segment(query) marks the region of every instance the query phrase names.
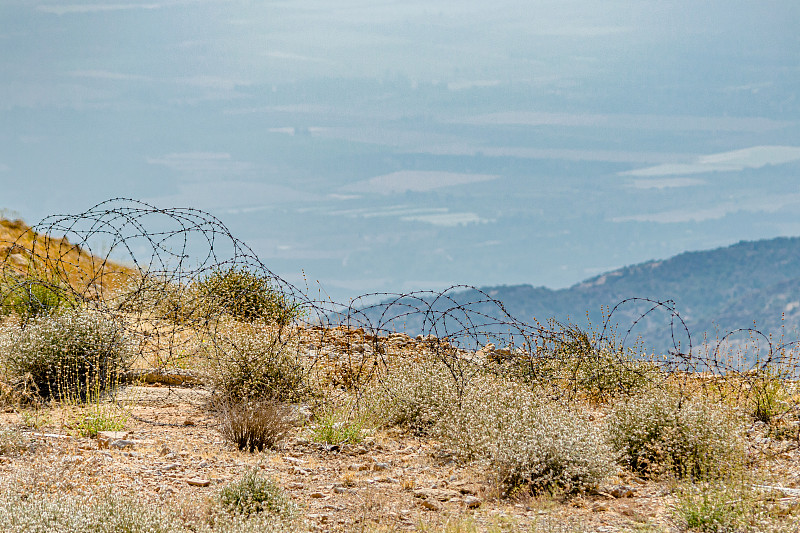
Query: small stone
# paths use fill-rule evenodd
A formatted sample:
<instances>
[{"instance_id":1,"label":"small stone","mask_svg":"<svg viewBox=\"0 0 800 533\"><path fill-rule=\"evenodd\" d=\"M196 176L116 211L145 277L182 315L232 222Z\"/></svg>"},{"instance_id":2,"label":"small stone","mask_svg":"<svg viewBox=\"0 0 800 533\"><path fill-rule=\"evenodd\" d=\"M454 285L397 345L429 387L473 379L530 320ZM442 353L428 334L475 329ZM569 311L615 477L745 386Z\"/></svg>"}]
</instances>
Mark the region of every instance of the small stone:
<instances>
[{"instance_id":1,"label":"small stone","mask_svg":"<svg viewBox=\"0 0 800 533\"><path fill-rule=\"evenodd\" d=\"M441 510L441 505L429 499L426 499L421 502L422 507L429 510L433 511L437 511Z\"/></svg>"},{"instance_id":2,"label":"small stone","mask_svg":"<svg viewBox=\"0 0 800 533\"><path fill-rule=\"evenodd\" d=\"M126 439L130 434L130 432L120 431L121 432L109 431L101 431L97 433L98 448L108 448L112 442Z\"/></svg>"},{"instance_id":3,"label":"small stone","mask_svg":"<svg viewBox=\"0 0 800 533\"><path fill-rule=\"evenodd\" d=\"M321 499L327 497L321 492L317 491L310 494L311 499L312 498Z\"/></svg>"},{"instance_id":4,"label":"small stone","mask_svg":"<svg viewBox=\"0 0 800 533\"><path fill-rule=\"evenodd\" d=\"M206 487L210 485L210 480L202 478L193 478L187 480L187 483L192 486L202 487Z\"/></svg>"},{"instance_id":5,"label":"small stone","mask_svg":"<svg viewBox=\"0 0 800 533\"><path fill-rule=\"evenodd\" d=\"M194 426L196 425L195 421L189 418L188 418L184 420L183 425L186 426Z\"/></svg>"},{"instance_id":6,"label":"small stone","mask_svg":"<svg viewBox=\"0 0 800 533\"><path fill-rule=\"evenodd\" d=\"M467 508L476 508L480 506L482 502L481 499L471 495L468 495L463 498L463 501Z\"/></svg>"},{"instance_id":7,"label":"small stone","mask_svg":"<svg viewBox=\"0 0 800 533\"><path fill-rule=\"evenodd\" d=\"M615 498L629 498L634 496L635 490L632 488L625 485L619 485L614 487L606 492Z\"/></svg>"},{"instance_id":8,"label":"small stone","mask_svg":"<svg viewBox=\"0 0 800 533\"><path fill-rule=\"evenodd\" d=\"M421 488L414 491L413 494L415 497L427 500L433 500L446 501L459 496L459 493L455 491L444 489L431 489Z\"/></svg>"}]
</instances>

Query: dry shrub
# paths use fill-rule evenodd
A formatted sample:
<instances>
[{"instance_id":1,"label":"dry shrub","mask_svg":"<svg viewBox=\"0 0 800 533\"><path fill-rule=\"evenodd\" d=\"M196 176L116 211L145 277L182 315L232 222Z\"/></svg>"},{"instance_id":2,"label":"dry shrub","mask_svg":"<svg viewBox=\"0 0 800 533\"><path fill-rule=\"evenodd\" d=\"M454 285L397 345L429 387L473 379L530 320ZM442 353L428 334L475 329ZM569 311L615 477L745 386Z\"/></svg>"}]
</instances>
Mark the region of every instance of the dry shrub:
<instances>
[{"instance_id":1,"label":"dry shrub","mask_svg":"<svg viewBox=\"0 0 800 533\"><path fill-rule=\"evenodd\" d=\"M142 314L158 320L165 320L177 324L183 324L190 321L202 318L201 304L188 286L178 280L172 280L165 276L143 275L132 279L116 299L116 307L122 312Z\"/></svg>"},{"instance_id":2,"label":"dry shrub","mask_svg":"<svg viewBox=\"0 0 800 533\"><path fill-rule=\"evenodd\" d=\"M230 399L226 399L219 402L217 409L217 414L220 420L222 435L242 450L252 451L276 448L282 440L287 437L294 426L296 418L292 407L273 400L250 400L238 401Z\"/></svg>"},{"instance_id":3,"label":"dry shrub","mask_svg":"<svg viewBox=\"0 0 800 533\"><path fill-rule=\"evenodd\" d=\"M741 427L735 416L718 405L710 404L700 398L682 398L668 391L654 390L647 394L636 397L616 405L608 418L608 427L610 442L619 453L624 463L635 472L652 477L670 473L680 478L709 479L724 477L737 467L736 462L745 455Z\"/></svg>"},{"instance_id":4,"label":"dry shrub","mask_svg":"<svg viewBox=\"0 0 800 533\"><path fill-rule=\"evenodd\" d=\"M500 369L504 374L537 387L549 386L559 393L571 398L587 399L594 402L606 403L618 397L636 394L651 387L665 378L657 364L646 359L638 348L624 348L616 346L613 338L601 342L596 332L583 330L574 325L562 326L554 322L554 326L562 329L553 341L552 347L535 355L519 354L500 362Z\"/></svg>"}]
</instances>

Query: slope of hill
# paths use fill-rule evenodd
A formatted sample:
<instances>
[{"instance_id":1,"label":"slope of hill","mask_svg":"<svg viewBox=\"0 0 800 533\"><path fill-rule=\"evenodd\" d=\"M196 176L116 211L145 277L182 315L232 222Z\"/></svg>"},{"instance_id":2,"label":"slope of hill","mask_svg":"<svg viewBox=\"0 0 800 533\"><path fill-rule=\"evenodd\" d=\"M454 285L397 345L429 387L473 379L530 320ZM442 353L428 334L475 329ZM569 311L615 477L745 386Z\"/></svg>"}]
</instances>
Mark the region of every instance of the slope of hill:
<instances>
[{"instance_id":1,"label":"slope of hill","mask_svg":"<svg viewBox=\"0 0 800 533\"><path fill-rule=\"evenodd\" d=\"M59 283L68 284L75 293L88 297L98 297L103 290L111 290L128 281L134 270L128 267L90 253L75 244L70 243L66 238L40 234L21 220L11 220L0 219L0 277L8 281L19 276L33 276L45 280L57 279Z\"/></svg>"}]
</instances>

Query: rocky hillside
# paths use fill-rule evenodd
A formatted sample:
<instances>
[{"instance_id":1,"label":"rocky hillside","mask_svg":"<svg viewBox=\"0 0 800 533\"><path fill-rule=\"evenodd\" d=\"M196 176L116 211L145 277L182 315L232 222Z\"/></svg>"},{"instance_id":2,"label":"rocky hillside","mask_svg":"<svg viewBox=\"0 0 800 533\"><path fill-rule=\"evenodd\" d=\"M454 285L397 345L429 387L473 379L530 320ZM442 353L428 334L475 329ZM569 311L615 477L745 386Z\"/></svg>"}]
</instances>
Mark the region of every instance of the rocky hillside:
<instances>
[{"instance_id":1,"label":"rocky hillside","mask_svg":"<svg viewBox=\"0 0 800 533\"><path fill-rule=\"evenodd\" d=\"M486 301L486 295L500 302L509 314L526 322L554 320L585 325L602 325L610 311L619 303L628 300L614 311L612 321L623 336L630 327L632 338L640 336L651 346L663 351L672 348L671 320L675 326L675 339L684 350L687 345L687 335L667 306L659 307L642 318L654 306L652 302L632 299L646 299L660 302L673 301L675 310L686 324L695 347L707 332L712 338L740 328L754 328L778 338L783 334L790 340L800 329L800 238L778 238L769 240L739 243L728 247L707 251L687 252L665 260L651 261L605 273L566 289L556 290L528 285L487 287L447 293L447 298L431 304L435 309L469 304L471 309L489 316L502 316L496 303ZM414 335L424 328L421 317L404 317L403 324L406 331ZM377 307L371 312L376 317L385 312L385 308Z\"/></svg>"}]
</instances>

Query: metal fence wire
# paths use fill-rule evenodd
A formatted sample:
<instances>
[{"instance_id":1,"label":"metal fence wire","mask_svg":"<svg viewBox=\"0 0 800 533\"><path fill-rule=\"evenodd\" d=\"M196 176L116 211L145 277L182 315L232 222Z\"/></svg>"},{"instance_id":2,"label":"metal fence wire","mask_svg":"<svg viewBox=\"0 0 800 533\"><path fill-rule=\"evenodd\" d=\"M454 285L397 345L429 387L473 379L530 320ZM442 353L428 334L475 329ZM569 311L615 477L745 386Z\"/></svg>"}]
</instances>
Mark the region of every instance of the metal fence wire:
<instances>
[{"instance_id":1,"label":"metal fence wire","mask_svg":"<svg viewBox=\"0 0 800 533\"><path fill-rule=\"evenodd\" d=\"M469 387L468 367L501 374L513 374L538 383L552 381L554 399L579 394L589 382L613 389L625 388L620 372L648 374L656 367L661 381L681 379L717 385L723 377L727 392L748 395L755 378L769 372L781 379L797 377L796 342L779 342L752 328L725 333L719 339L695 341L673 302L631 297L608 310L603 325L592 331L553 321L543 323L512 316L500 302L478 288L459 284L440 291L365 294L346 303L312 297L274 273L214 215L193 208L159 208L137 200L117 198L101 203L82 213L50 216L14 241L0 241L0 302L5 308L22 293L34 315L37 304L46 309L49 297L121 326L134 353L124 381L141 383L156 381L167 385L162 402L190 386L199 386L213 397L225 384L219 370L248 350L269 357L292 357L305 374L325 375L329 385L351 390L372 379L380 379L395 357L429 357L446 364L457 387ZM636 325L660 314L673 347L665 353L650 353L635 337ZM231 272L245 287L268 288L269 300L252 302L239 286L227 286ZM639 318L621 327L615 322L621 308L640 309ZM229 297L208 297L228 290ZM268 311L248 315L250 308ZM242 365L261 363L241 360Z\"/></svg>"}]
</instances>

